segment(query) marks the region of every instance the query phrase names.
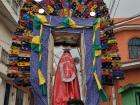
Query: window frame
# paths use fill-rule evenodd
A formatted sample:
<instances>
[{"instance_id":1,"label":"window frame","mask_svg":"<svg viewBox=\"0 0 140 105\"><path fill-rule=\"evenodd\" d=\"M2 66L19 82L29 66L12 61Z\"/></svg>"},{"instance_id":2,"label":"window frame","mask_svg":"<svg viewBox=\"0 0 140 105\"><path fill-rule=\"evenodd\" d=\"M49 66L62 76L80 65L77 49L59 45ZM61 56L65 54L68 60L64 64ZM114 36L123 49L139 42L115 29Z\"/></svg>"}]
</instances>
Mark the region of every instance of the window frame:
<instances>
[{"instance_id":1,"label":"window frame","mask_svg":"<svg viewBox=\"0 0 140 105\"><path fill-rule=\"evenodd\" d=\"M132 38L128 41L128 52L129 52L129 59L139 59L140 58L140 54L138 54L139 51L140 51L140 37L134 37ZM139 43L136 43L136 42L139 42ZM133 49L135 48L136 50ZM138 45L137 45L138 44ZM136 53L137 53L137 54Z\"/></svg>"},{"instance_id":2,"label":"window frame","mask_svg":"<svg viewBox=\"0 0 140 105\"><path fill-rule=\"evenodd\" d=\"M5 64L3 65L8 65L9 63L9 54L1 45L0 47L0 63Z\"/></svg>"}]
</instances>

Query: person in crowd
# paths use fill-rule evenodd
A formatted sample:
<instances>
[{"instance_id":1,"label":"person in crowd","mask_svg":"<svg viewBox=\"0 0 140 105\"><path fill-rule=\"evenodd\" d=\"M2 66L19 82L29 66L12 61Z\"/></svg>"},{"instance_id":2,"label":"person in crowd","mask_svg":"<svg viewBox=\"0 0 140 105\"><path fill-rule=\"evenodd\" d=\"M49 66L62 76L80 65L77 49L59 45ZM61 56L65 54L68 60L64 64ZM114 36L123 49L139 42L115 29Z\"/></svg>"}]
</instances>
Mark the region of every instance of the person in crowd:
<instances>
[{"instance_id":1,"label":"person in crowd","mask_svg":"<svg viewBox=\"0 0 140 105\"><path fill-rule=\"evenodd\" d=\"M73 100L69 100L67 103L67 105L84 105L83 101L79 99L71 99Z\"/></svg>"}]
</instances>

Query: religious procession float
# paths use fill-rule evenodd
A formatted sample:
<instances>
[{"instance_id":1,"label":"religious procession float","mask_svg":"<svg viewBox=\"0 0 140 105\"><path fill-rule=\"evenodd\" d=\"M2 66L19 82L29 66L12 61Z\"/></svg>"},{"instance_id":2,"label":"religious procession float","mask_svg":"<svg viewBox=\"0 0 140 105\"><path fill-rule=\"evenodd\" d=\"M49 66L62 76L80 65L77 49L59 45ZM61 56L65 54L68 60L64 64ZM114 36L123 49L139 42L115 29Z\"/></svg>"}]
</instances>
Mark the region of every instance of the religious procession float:
<instances>
[{"instance_id":1,"label":"religious procession float","mask_svg":"<svg viewBox=\"0 0 140 105\"><path fill-rule=\"evenodd\" d=\"M12 36L12 44L10 53L9 58L9 70L7 76L13 79L14 83L19 86L26 87L30 88L34 95L35 105L67 105L67 101L74 99L80 99L87 105L99 105L100 99L103 101L107 101L108 97L103 89L104 85L113 85L115 80L120 80L124 79L123 75L125 75L121 69L121 59L118 54L117 42L116 41L113 32L113 22L108 11L108 9L103 1L104 0L27 0L21 9L20 14L19 24L16 30ZM77 49L79 56L76 60L73 56L73 49ZM54 64L54 59L57 56L58 63ZM61 54L57 53L55 49L62 50ZM78 63L81 66L77 67Z\"/></svg>"}]
</instances>

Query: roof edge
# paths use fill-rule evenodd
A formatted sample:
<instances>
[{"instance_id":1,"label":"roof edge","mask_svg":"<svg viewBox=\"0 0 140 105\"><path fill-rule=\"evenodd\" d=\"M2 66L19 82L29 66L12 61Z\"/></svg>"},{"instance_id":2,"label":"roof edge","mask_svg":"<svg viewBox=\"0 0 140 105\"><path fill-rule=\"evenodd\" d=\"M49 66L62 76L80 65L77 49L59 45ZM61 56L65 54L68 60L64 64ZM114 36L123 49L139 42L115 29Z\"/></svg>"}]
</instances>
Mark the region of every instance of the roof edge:
<instances>
[{"instance_id":1,"label":"roof edge","mask_svg":"<svg viewBox=\"0 0 140 105\"><path fill-rule=\"evenodd\" d=\"M122 93L128 90L129 89L136 88L140 88L140 83L136 84L129 84L123 87L118 90L118 93Z\"/></svg>"}]
</instances>

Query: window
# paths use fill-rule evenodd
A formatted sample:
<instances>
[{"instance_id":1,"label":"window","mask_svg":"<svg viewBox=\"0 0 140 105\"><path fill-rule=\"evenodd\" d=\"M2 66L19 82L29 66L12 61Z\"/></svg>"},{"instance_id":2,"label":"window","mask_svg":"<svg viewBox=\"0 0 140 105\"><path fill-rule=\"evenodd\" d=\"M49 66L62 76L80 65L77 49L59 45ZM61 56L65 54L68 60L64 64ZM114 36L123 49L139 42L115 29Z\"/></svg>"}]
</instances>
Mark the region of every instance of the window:
<instances>
[{"instance_id":1,"label":"window","mask_svg":"<svg viewBox=\"0 0 140 105\"><path fill-rule=\"evenodd\" d=\"M121 88L120 88L118 92L121 93L122 97L122 105L140 105L140 84L129 84L125 86Z\"/></svg>"},{"instance_id":2,"label":"window","mask_svg":"<svg viewBox=\"0 0 140 105\"><path fill-rule=\"evenodd\" d=\"M17 0L13 0L12 3L12 7L14 11L16 14L17 16L18 12L19 6L16 1Z\"/></svg>"},{"instance_id":3,"label":"window","mask_svg":"<svg viewBox=\"0 0 140 105\"><path fill-rule=\"evenodd\" d=\"M7 0L7 1L10 5L10 1L12 0Z\"/></svg>"},{"instance_id":4,"label":"window","mask_svg":"<svg viewBox=\"0 0 140 105\"><path fill-rule=\"evenodd\" d=\"M132 59L136 59L140 58L140 38L133 38L129 41L128 45L129 49L129 58Z\"/></svg>"},{"instance_id":5,"label":"window","mask_svg":"<svg viewBox=\"0 0 140 105\"><path fill-rule=\"evenodd\" d=\"M1 59L2 63L8 65L8 60L9 56L8 52L6 52L3 48L1 54L2 54Z\"/></svg>"},{"instance_id":6,"label":"window","mask_svg":"<svg viewBox=\"0 0 140 105\"><path fill-rule=\"evenodd\" d=\"M6 65L8 65L8 64L9 60L8 62L9 55L7 51L2 47L0 45L0 63L2 63Z\"/></svg>"},{"instance_id":7,"label":"window","mask_svg":"<svg viewBox=\"0 0 140 105\"><path fill-rule=\"evenodd\" d=\"M6 0L11 8L12 8L16 16L17 15L18 16L19 15L20 7L22 7L24 3L24 1L22 0Z\"/></svg>"}]
</instances>

